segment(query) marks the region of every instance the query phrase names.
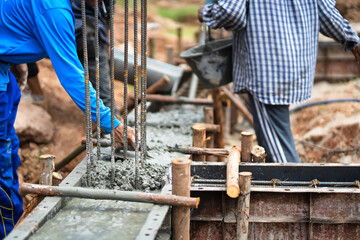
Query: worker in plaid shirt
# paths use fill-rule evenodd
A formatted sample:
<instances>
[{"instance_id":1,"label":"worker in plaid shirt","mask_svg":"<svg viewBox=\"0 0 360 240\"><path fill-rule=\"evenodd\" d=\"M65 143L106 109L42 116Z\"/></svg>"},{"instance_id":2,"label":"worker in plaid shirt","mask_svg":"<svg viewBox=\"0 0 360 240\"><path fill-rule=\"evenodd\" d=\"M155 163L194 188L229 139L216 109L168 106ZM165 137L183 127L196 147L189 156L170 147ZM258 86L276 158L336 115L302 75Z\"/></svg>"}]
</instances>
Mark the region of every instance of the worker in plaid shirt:
<instances>
[{"instance_id":1,"label":"worker in plaid shirt","mask_svg":"<svg viewBox=\"0 0 360 240\"><path fill-rule=\"evenodd\" d=\"M218 0L216 3L209 1L199 11L199 20L204 22L208 26L212 28L223 28L233 31L233 70L234 92L248 92L254 119L255 130L259 144L265 147L268 155L266 161L279 163L292 162L300 162L295 146L290 126L289 105L301 103L310 99L314 79L318 45L319 32L341 43L346 51L352 50L358 63L360 53L359 38L352 29L348 21L344 19L336 9L334 0L284 0L280 1L262 0Z\"/></svg>"}]
</instances>

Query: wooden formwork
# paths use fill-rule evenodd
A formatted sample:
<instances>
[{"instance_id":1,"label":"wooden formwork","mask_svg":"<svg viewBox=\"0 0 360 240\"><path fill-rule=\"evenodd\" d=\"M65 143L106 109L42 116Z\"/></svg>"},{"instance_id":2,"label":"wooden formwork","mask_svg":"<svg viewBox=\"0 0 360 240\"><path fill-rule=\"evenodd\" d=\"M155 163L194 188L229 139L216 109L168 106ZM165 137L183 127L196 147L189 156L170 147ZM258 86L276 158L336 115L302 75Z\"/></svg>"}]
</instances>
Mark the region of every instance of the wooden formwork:
<instances>
[{"instance_id":1,"label":"wooden formwork","mask_svg":"<svg viewBox=\"0 0 360 240\"><path fill-rule=\"evenodd\" d=\"M343 239L352 240L359 239L360 233L360 189L357 181L360 177L360 165L325 164L291 164L287 165L277 164L249 164L240 163L240 172L248 171L253 173L253 182L260 181L272 181L275 185L252 185L250 199L249 239L311 239L318 240ZM194 209L191 216L191 239L235 239L236 233L237 200L226 196L226 188L222 181L226 171L226 163L192 163L192 176L196 179L201 179L198 184L194 179L190 196L202 198L198 209ZM293 182L303 184L300 186L280 186L281 181ZM341 187L337 188L336 181ZM330 182L336 183L331 186ZM219 183L215 183L218 178ZM310 183L306 187L306 182ZM348 187L344 186L348 183Z\"/></svg>"}]
</instances>

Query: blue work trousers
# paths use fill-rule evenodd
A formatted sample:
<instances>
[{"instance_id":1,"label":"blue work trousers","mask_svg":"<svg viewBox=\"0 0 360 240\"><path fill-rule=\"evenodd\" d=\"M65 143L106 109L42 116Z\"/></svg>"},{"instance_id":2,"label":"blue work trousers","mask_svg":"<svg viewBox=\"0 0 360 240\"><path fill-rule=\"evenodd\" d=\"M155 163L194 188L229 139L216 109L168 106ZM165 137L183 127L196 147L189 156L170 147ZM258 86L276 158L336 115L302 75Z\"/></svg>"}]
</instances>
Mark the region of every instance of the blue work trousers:
<instances>
[{"instance_id":1,"label":"blue work trousers","mask_svg":"<svg viewBox=\"0 0 360 240\"><path fill-rule=\"evenodd\" d=\"M21 95L18 85L14 76L8 71L9 82L6 91L0 91L0 239L2 239L8 235L20 218L23 211L22 202L22 198L19 192L19 184L17 170L20 164L20 159L18 154L19 144L19 140L15 132L14 124Z\"/></svg>"}]
</instances>

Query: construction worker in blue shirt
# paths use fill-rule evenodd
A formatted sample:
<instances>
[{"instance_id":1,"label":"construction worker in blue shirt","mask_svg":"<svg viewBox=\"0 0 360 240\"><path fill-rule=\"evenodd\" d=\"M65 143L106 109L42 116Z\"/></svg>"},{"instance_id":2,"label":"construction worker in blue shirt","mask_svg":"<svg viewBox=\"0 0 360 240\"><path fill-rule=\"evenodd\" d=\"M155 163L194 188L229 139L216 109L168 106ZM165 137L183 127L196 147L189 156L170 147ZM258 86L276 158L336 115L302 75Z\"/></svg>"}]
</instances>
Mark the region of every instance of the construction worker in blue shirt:
<instances>
[{"instance_id":1,"label":"construction worker in blue shirt","mask_svg":"<svg viewBox=\"0 0 360 240\"><path fill-rule=\"evenodd\" d=\"M199 9L199 20L212 28L224 28L233 32L233 71L234 91L239 93L244 92L248 93L252 112L254 119L254 126L258 142L267 150L267 161L280 163L293 162L300 162L295 146L290 126L289 109L290 104L302 103L310 98L315 72L319 33L332 38L341 44L346 51L351 50L359 64L360 46L360 40L351 27L348 21L344 19L336 9L334 0L287 0L277 1L255 0L207 0L205 5Z\"/></svg>"},{"instance_id":2,"label":"construction worker in blue shirt","mask_svg":"<svg viewBox=\"0 0 360 240\"><path fill-rule=\"evenodd\" d=\"M35 62L47 56L51 59L54 68L63 87L81 110L85 111L85 95L84 70L78 58L75 40L74 17L69 0L0 0L0 31L1 35L0 46L0 239L4 238L13 228L22 214L22 199L19 193L19 183L16 171L20 163L20 159L18 154L19 142L13 126L21 94L14 75L9 70L11 65ZM101 126L108 134L111 130L111 111L100 101ZM115 118L115 146L121 146L123 142L123 125ZM95 91L91 85L90 94L92 119L96 122L96 98ZM23 65L19 65L14 67L19 74L18 79L23 82L27 77ZM135 140L134 129L128 128L128 141L135 148Z\"/></svg>"}]
</instances>

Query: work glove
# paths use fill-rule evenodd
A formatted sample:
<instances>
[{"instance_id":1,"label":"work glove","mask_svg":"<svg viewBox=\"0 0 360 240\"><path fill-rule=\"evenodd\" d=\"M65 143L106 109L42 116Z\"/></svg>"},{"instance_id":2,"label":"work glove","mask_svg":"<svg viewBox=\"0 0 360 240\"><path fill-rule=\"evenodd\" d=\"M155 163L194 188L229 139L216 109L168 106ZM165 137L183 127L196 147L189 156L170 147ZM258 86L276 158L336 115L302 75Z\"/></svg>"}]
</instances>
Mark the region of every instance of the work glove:
<instances>
[{"instance_id":1,"label":"work glove","mask_svg":"<svg viewBox=\"0 0 360 240\"><path fill-rule=\"evenodd\" d=\"M16 78L18 84L21 91L25 88L27 82L28 74L28 69L27 64L16 64L18 65L13 65L10 69L11 73L12 72Z\"/></svg>"},{"instance_id":2,"label":"work glove","mask_svg":"<svg viewBox=\"0 0 360 240\"><path fill-rule=\"evenodd\" d=\"M360 65L360 45L359 43L356 47L351 50L353 54L355 57L357 64Z\"/></svg>"}]
</instances>

